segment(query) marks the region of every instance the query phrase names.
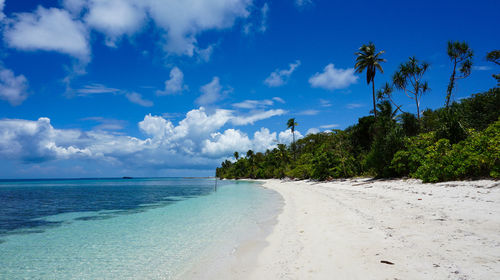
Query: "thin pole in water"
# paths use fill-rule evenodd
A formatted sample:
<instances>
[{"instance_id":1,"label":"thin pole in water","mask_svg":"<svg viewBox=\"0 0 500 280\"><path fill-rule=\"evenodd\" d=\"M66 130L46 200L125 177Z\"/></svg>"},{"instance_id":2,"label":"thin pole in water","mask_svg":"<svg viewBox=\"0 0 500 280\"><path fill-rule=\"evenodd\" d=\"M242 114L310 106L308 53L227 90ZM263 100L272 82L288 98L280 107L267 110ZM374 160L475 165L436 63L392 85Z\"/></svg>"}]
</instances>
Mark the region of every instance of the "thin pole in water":
<instances>
[{"instance_id":1,"label":"thin pole in water","mask_svg":"<svg viewBox=\"0 0 500 280\"><path fill-rule=\"evenodd\" d=\"M214 189L216 193L217 190L217 177L215 177L215 186Z\"/></svg>"}]
</instances>

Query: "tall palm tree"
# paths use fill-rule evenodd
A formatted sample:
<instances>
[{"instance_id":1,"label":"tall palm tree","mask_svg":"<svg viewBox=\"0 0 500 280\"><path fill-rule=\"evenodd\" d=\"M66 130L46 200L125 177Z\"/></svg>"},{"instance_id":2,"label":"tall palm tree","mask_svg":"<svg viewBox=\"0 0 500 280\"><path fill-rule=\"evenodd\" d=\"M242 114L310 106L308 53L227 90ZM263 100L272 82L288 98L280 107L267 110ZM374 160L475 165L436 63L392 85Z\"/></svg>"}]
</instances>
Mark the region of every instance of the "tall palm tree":
<instances>
[{"instance_id":1,"label":"tall palm tree","mask_svg":"<svg viewBox=\"0 0 500 280\"><path fill-rule=\"evenodd\" d=\"M376 119L376 102L374 80L377 68L383 74L383 69L381 65L382 62L386 62L387 61L379 56L385 53L383 50L377 53L375 45L371 42L367 45L363 45L359 48L359 52L354 53L357 55L355 67L355 71L358 73L362 73L366 69L367 84L372 83L373 107L374 113Z\"/></svg>"},{"instance_id":2,"label":"tall palm tree","mask_svg":"<svg viewBox=\"0 0 500 280\"><path fill-rule=\"evenodd\" d=\"M295 136L294 134L295 130L295 126L299 125L297 124L299 123L295 122L295 118L292 118L288 120L287 124L287 128L290 128L292 133L292 149L294 156L294 161L295 159Z\"/></svg>"},{"instance_id":3,"label":"tall palm tree","mask_svg":"<svg viewBox=\"0 0 500 280\"><path fill-rule=\"evenodd\" d=\"M453 64L453 69L447 91L445 106L448 108L452 93L455 86L455 81L458 79L462 79L467 77L471 74L473 51L469 47L466 42L450 41L448 43L447 53L449 57ZM457 77L457 65L461 65L458 71L462 74Z\"/></svg>"},{"instance_id":4,"label":"tall palm tree","mask_svg":"<svg viewBox=\"0 0 500 280\"><path fill-rule=\"evenodd\" d=\"M237 161L239 158L239 154L236 150L234 153L234 157Z\"/></svg>"}]
</instances>

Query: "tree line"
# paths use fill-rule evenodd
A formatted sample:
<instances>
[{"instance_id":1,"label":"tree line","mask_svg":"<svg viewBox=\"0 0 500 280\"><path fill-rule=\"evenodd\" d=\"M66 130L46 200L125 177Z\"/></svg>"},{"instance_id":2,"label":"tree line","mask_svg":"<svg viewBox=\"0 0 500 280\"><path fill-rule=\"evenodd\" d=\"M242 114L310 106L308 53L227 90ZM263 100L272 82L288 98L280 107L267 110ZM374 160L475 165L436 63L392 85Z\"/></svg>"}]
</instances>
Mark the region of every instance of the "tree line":
<instances>
[{"instance_id":1,"label":"tree line","mask_svg":"<svg viewBox=\"0 0 500 280\"><path fill-rule=\"evenodd\" d=\"M384 51L377 52L374 43L364 44L356 54L355 69L357 73L366 72L367 85L371 84L371 93L373 101L372 115L359 118L357 123L343 130L335 129L331 131L312 134L295 141L295 128L298 124L293 117L287 123L294 137L291 145L279 144L274 149L256 153L251 150L242 158L236 151L234 157L236 161L225 160L216 171L216 176L220 178L236 179L241 178L290 178L325 180L358 176L366 176L382 178L395 177L409 177L421 179L425 182L432 182L483 177L500 178L500 74L492 75L497 81L497 86L486 92L474 94L468 98L453 103L453 92L458 81L466 78L471 74L474 53L467 43L450 41L447 47L447 52L452 68L443 107L435 110L427 109L421 112L420 108L422 97L431 90L425 77L429 64L412 56L405 62L401 63L389 82L385 83L382 88L375 90L375 76L377 72L383 73ZM393 95L399 91L415 102L416 113L407 112L394 101ZM500 50L493 50L486 55L486 60L500 66Z\"/></svg>"}]
</instances>

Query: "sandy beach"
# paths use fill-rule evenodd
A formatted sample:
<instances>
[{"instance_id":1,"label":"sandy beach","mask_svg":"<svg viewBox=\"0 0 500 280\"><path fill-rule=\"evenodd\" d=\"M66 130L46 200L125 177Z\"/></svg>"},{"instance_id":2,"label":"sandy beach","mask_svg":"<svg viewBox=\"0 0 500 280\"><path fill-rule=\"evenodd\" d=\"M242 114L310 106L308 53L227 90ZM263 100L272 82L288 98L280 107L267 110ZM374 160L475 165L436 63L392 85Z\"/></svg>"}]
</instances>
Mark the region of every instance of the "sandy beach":
<instances>
[{"instance_id":1,"label":"sandy beach","mask_svg":"<svg viewBox=\"0 0 500 280\"><path fill-rule=\"evenodd\" d=\"M284 207L271 234L266 237L267 246L259 253L251 269L243 261L233 267L231 277L254 279L500 279L500 185L498 181L485 180L466 182L451 182L436 184L422 184L416 180L373 181L365 179L354 179L324 183L301 181L264 180L264 186L280 193L284 200Z\"/></svg>"}]
</instances>

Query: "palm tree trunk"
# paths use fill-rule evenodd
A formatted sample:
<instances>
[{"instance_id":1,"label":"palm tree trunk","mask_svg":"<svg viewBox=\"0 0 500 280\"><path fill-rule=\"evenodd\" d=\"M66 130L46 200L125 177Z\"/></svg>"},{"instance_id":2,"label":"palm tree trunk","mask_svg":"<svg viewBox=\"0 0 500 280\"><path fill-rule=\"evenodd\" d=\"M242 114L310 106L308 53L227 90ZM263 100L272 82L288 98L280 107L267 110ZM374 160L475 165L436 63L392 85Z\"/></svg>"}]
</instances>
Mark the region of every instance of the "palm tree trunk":
<instances>
[{"instance_id":1,"label":"palm tree trunk","mask_svg":"<svg viewBox=\"0 0 500 280\"><path fill-rule=\"evenodd\" d=\"M450 81L447 89L447 93L445 107L447 108L449 107L449 103L451 98L452 91L454 87L454 84L456 72L456 68L457 62L455 58L454 65L454 66L452 74L450 78Z\"/></svg>"},{"instance_id":2,"label":"palm tree trunk","mask_svg":"<svg viewBox=\"0 0 500 280\"><path fill-rule=\"evenodd\" d=\"M376 106L375 95L374 80L373 78L372 80L372 86L373 102L374 114L375 118L377 117Z\"/></svg>"}]
</instances>

